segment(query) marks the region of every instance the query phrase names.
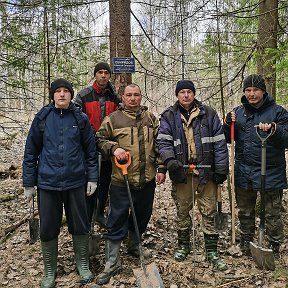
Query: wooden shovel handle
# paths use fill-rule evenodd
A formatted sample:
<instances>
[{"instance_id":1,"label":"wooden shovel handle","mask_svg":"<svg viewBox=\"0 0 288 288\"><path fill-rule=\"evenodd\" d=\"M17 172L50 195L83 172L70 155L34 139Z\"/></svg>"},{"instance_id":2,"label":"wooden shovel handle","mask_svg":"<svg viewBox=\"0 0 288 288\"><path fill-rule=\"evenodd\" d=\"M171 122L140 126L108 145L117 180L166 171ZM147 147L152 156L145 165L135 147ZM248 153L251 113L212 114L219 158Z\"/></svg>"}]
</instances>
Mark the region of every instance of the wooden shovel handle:
<instances>
[{"instance_id":1,"label":"wooden shovel handle","mask_svg":"<svg viewBox=\"0 0 288 288\"><path fill-rule=\"evenodd\" d=\"M217 202L222 202L222 194L221 196L222 192L221 189L222 191L222 189L221 185L217 185Z\"/></svg>"},{"instance_id":2,"label":"wooden shovel handle","mask_svg":"<svg viewBox=\"0 0 288 288\"><path fill-rule=\"evenodd\" d=\"M231 204L230 202L231 208L231 238L232 246L234 246L236 245L235 226L235 153L235 144L234 140L235 135L234 130L235 132L235 123L236 122L232 121L231 128L231 162L231 189Z\"/></svg>"}]
</instances>

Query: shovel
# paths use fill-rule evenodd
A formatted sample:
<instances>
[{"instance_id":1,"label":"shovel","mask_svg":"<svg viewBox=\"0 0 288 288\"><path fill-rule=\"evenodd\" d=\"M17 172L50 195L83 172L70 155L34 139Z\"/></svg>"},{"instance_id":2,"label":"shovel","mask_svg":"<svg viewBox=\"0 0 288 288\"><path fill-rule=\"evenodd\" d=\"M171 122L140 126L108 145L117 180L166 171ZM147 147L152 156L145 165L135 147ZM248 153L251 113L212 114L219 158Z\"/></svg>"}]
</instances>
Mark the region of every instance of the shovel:
<instances>
[{"instance_id":1,"label":"shovel","mask_svg":"<svg viewBox=\"0 0 288 288\"><path fill-rule=\"evenodd\" d=\"M214 226L216 230L220 232L226 230L228 226L228 214L222 212L222 197L221 195L222 185L217 185L217 212L214 216Z\"/></svg>"},{"instance_id":2,"label":"shovel","mask_svg":"<svg viewBox=\"0 0 288 288\"><path fill-rule=\"evenodd\" d=\"M31 202L30 212L29 225L30 243L31 244L33 244L37 242L39 238L39 219L37 218L35 218L34 213L35 208L34 207L34 197L33 195Z\"/></svg>"},{"instance_id":3,"label":"shovel","mask_svg":"<svg viewBox=\"0 0 288 288\"><path fill-rule=\"evenodd\" d=\"M95 199L93 212L90 230L89 241L88 245L89 247L89 256L94 256L98 254L100 250L100 244L99 244L101 240L101 234L99 233L95 234L95 228L94 230L96 214L97 204L97 197L96 195ZM100 179L100 175L101 165L102 158L101 153L98 153L98 179ZM98 182L98 186L97 190L99 190L100 182L99 180Z\"/></svg>"},{"instance_id":4,"label":"shovel","mask_svg":"<svg viewBox=\"0 0 288 288\"><path fill-rule=\"evenodd\" d=\"M263 137L259 134L258 129L258 125L254 127L256 127L256 133L261 141L261 180L260 199L261 203L260 204L260 216L259 235L259 239L258 246L252 242L250 242L250 248L252 257L256 264L260 269L275 270L275 264L274 257L272 249L263 248L262 245L264 237L265 229L265 196L266 174L266 151L267 141L274 131L272 128L270 133L267 137Z\"/></svg>"},{"instance_id":5,"label":"shovel","mask_svg":"<svg viewBox=\"0 0 288 288\"><path fill-rule=\"evenodd\" d=\"M145 266L144 262L143 247L142 247L140 235L136 217L129 184L128 179L128 174L127 169L131 163L131 157L129 152L127 152L128 161L125 164L119 163L116 157L114 157L114 162L117 167L121 169L125 182L127 190L130 206L132 216L134 224L135 232L137 237L139 249L141 268L133 268L133 272L136 279L137 285L140 288L164 288L164 285L160 275L157 267L155 263L153 262Z\"/></svg>"},{"instance_id":6,"label":"shovel","mask_svg":"<svg viewBox=\"0 0 288 288\"><path fill-rule=\"evenodd\" d=\"M97 233L96 235L94 229L96 213L96 206L97 198L96 196L95 206L94 204L94 209L92 217L91 225L90 230L89 241L88 245L89 251L89 256L94 256L98 254L100 250L100 244L99 244L101 240L101 234Z\"/></svg>"}]
</instances>

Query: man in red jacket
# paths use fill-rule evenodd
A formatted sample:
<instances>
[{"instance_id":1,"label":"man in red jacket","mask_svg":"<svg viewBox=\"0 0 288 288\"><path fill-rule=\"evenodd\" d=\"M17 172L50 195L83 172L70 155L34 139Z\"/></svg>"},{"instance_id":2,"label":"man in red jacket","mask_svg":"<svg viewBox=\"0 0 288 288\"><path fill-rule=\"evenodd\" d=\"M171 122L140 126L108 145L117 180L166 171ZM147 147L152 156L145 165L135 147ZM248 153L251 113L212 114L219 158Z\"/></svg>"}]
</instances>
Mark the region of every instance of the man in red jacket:
<instances>
[{"instance_id":1,"label":"man in red jacket","mask_svg":"<svg viewBox=\"0 0 288 288\"><path fill-rule=\"evenodd\" d=\"M92 85L85 88L78 93L74 101L76 105L81 106L83 110L87 115L95 134L98 130L104 117L117 110L121 99L116 92L115 89L109 80L111 76L111 70L109 65L104 62L99 62L94 69L94 81ZM98 200L96 212L96 220L100 226L105 227L106 221L104 214L106 202L108 197L108 191L110 184L112 169L112 165L110 159L108 160L102 159L105 161L101 161L101 166L97 197L95 194L88 198L88 214L91 223L95 202L96 204L96 196Z\"/></svg>"}]
</instances>

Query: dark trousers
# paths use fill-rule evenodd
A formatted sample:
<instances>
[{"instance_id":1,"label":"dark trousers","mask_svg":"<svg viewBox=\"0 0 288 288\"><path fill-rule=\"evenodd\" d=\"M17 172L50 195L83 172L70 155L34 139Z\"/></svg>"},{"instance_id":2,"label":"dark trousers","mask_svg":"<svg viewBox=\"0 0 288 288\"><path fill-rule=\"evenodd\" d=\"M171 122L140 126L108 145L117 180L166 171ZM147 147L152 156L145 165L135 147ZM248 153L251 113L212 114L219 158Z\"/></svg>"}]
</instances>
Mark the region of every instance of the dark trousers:
<instances>
[{"instance_id":1,"label":"dark trousers","mask_svg":"<svg viewBox=\"0 0 288 288\"><path fill-rule=\"evenodd\" d=\"M99 179L96 193L92 194L91 196L87 197L87 205L89 221L91 222L93 214L93 212L97 203L97 199L101 202L106 202L108 198L108 193L110 185L111 179L112 168L112 164L110 160L106 161L102 161L101 164L100 177Z\"/></svg>"},{"instance_id":2,"label":"dark trousers","mask_svg":"<svg viewBox=\"0 0 288 288\"><path fill-rule=\"evenodd\" d=\"M265 192L265 225L267 237L269 241L282 242L284 237L283 226L281 215L282 194L282 190L275 190L273 191ZM254 235L255 231L255 208L257 197L257 191L254 191L250 186L247 190L237 187L235 189L236 195L236 199L238 210L238 216L240 223L240 233Z\"/></svg>"},{"instance_id":3,"label":"dark trousers","mask_svg":"<svg viewBox=\"0 0 288 288\"><path fill-rule=\"evenodd\" d=\"M134 231L134 225L132 216L129 210L130 206L126 187L111 185L109 194L110 198L110 211L108 216L108 220L106 225L107 231L105 234L105 238L110 240L115 241L121 240L127 237L128 231ZM153 203L154 199L154 195L156 184L154 179L145 185L142 189L137 190L131 189L131 193L132 199L140 234L146 231L147 226L152 214Z\"/></svg>"},{"instance_id":4,"label":"dark trousers","mask_svg":"<svg viewBox=\"0 0 288 288\"><path fill-rule=\"evenodd\" d=\"M62 191L52 191L48 190L38 189L38 199L40 222L40 237L41 241L49 241L56 238L59 234L62 221L63 211L63 203L64 205L65 213L67 221L69 233L75 235L87 235L89 232L89 226L86 203L85 199L86 191L86 187L84 186L79 188Z\"/></svg>"},{"instance_id":5,"label":"dark trousers","mask_svg":"<svg viewBox=\"0 0 288 288\"><path fill-rule=\"evenodd\" d=\"M108 198L108 193L111 181L112 166L112 162L109 160L107 161L102 161L101 163L101 167L99 185L98 183L97 197L100 202L106 202Z\"/></svg>"}]
</instances>

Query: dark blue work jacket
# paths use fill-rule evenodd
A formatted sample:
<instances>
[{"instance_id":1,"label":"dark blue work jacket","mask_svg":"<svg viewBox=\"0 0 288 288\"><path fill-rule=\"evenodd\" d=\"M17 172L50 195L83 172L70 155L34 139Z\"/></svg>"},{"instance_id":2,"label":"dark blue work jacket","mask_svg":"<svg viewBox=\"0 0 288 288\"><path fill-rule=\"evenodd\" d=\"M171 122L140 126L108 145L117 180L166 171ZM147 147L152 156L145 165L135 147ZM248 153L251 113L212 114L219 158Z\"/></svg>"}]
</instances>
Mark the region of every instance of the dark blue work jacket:
<instances>
[{"instance_id":1,"label":"dark blue work jacket","mask_svg":"<svg viewBox=\"0 0 288 288\"><path fill-rule=\"evenodd\" d=\"M35 117L30 128L25 147L23 166L23 187L29 187L36 186L42 189L49 190L56 190L61 191L80 187L84 185L89 181L93 182L97 182L98 166L95 140L92 129L87 116L77 107L72 102L68 109L58 109L51 103L40 110Z\"/></svg>"},{"instance_id":2,"label":"dark blue work jacket","mask_svg":"<svg viewBox=\"0 0 288 288\"><path fill-rule=\"evenodd\" d=\"M194 103L200 110L199 114L192 122L192 126L188 128L193 130L193 135L196 149L197 159L197 165L203 165L208 166L211 168L199 169L200 184L204 184L213 179L213 175L215 172L221 174L228 174L228 161L229 159L227 146L221 122L215 110L203 104L195 98ZM192 164L188 162L188 145L181 118L181 114L178 105L178 101L173 105L166 109L161 115L159 132L157 138L157 143L160 155L165 164L170 159L178 159L183 165Z\"/></svg>"}]
</instances>

